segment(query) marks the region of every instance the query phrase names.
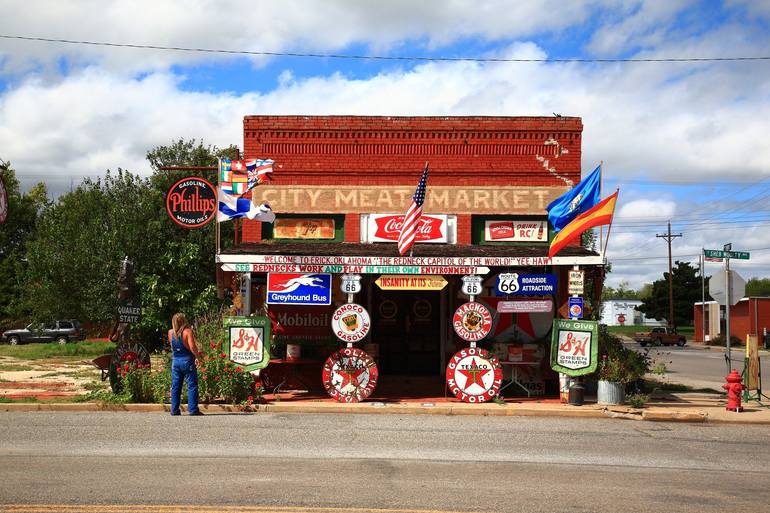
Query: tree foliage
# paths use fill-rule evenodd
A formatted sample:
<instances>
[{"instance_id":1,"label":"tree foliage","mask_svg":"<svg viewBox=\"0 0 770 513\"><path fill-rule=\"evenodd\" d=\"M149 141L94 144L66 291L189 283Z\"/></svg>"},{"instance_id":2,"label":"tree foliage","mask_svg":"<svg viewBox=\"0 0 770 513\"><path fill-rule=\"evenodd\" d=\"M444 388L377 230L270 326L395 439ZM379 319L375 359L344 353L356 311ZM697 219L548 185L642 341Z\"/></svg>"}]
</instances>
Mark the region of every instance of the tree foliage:
<instances>
[{"instance_id":1,"label":"tree foliage","mask_svg":"<svg viewBox=\"0 0 770 513\"><path fill-rule=\"evenodd\" d=\"M677 261L672 270L673 300L673 312L674 316L673 323L678 326L691 325L693 321L693 304L702 300L701 279L698 273L698 268L686 262ZM636 308L644 313L648 318L654 318L658 320L667 319L669 315L669 297L668 272L664 272L663 279L653 282L650 295L642 300L642 305ZM708 287L708 277L705 285Z\"/></svg>"},{"instance_id":2,"label":"tree foliage","mask_svg":"<svg viewBox=\"0 0 770 513\"><path fill-rule=\"evenodd\" d=\"M746 296L753 297L770 297L770 278L754 278L749 279L746 283Z\"/></svg>"}]
</instances>

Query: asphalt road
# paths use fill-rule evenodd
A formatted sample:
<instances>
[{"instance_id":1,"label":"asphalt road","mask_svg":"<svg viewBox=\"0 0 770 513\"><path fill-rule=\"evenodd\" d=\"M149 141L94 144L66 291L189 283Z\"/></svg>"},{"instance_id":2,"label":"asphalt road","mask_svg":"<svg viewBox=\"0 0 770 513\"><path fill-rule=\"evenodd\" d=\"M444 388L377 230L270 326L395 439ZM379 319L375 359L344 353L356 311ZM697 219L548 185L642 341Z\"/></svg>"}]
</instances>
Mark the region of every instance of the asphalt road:
<instances>
[{"instance_id":1,"label":"asphalt road","mask_svg":"<svg viewBox=\"0 0 770 513\"><path fill-rule=\"evenodd\" d=\"M765 426L749 426L651 423L631 421L517 417L271 414L174 417L159 413L28 413L0 413L0 511L149 511L177 511L176 504L186 511L300 511L341 511L662 512L763 511L770 502L770 481L765 464L770 458L770 430Z\"/></svg>"},{"instance_id":2,"label":"asphalt road","mask_svg":"<svg viewBox=\"0 0 770 513\"><path fill-rule=\"evenodd\" d=\"M667 369L665 374L659 379L692 387L696 389L710 389L721 392L727 372L724 350L707 348L689 345L682 348L674 346L643 348L636 342L626 339L626 345L641 352L648 350L654 361L665 363ZM766 392L770 391L770 352L762 350L760 354L761 374L766 378L763 388ZM745 350L742 346L740 349L731 351L732 367L742 373L744 365Z\"/></svg>"}]
</instances>

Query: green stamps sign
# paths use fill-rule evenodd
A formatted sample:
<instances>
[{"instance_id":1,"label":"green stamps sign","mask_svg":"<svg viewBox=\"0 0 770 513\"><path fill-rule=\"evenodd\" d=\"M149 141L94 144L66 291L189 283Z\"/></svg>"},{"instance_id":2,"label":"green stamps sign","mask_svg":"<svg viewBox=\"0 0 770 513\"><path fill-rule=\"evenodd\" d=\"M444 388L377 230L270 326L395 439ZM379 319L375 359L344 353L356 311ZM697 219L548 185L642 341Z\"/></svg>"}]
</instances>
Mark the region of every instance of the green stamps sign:
<instances>
[{"instance_id":1,"label":"green stamps sign","mask_svg":"<svg viewBox=\"0 0 770 513\"><path fill-rule=\"evenodd\" d=\"M229 359L234 363L240 366L246 371L250 371L264 368L268 365L270 358L269 354L271 334L271 326L270 319L264 315L257 317L224 317L224 324L228 342L227 346Z\"/></svg>"},{"instance_id":2,"label":"green stamps sign","mask_svg":"<svg viewBox=\"0 0 770 513\"><path fill-rule=\"evenodd\" d=\"M592 373L597 369L598 346L598 323L594 321L555 319L552 332L551 363L552 369L573 377Z\"/></svg>"}]
</instances>

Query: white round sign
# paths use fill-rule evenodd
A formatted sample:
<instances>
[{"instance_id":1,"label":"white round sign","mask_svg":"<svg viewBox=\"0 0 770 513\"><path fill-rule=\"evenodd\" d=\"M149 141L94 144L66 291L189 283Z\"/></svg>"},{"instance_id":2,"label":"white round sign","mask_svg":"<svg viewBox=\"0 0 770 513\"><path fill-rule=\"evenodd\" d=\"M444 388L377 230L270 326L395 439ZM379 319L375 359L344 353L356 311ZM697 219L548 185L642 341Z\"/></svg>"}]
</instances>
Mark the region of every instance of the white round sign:
<instances>
[{"instance_id":1,"label":"white round sign","mask_svg":"<svg viewBox=\"0 0 770 513\"><path fill-rule=\"evenodd\" d=\"M353 303L349 303L341 306L334 311L331 322L333 331L338 338L345 342L357 342L365 338L369 331L371 326L370 317L365 308L360 305Z\"/></svg>"}]
</instances>

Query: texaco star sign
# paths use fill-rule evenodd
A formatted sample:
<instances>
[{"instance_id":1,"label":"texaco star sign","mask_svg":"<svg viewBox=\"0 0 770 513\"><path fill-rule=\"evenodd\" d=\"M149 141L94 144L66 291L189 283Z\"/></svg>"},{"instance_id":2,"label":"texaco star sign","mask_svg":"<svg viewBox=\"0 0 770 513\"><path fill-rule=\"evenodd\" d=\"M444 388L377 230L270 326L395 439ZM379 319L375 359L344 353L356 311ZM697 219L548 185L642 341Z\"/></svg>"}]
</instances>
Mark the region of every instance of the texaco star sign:
<instances>
[{"instance_id":1,"label":"texaco star sign","mask_svg":"<svg viewBox=\"0 0 770 513\"><path fill-rule=\"evenodd\" d=\"M342 349L333 354L326 360L322 372L322 381L327 392L331 397L340 402L360 402L369 397L375 389L378 376L378 370L375 362L369 354L360 349L350 347Z\"/></svg>"},{"instance_id":2,"label":"texaco star sign","mask_svg":"<svg viewBox=\"0 0 770 513\"><path fill-rule=\"evenodd\" d=\"M476 348L467 348L458 352L452 357L447 366L446 377L448 387L456 397L465 402L472 403L480 403L490 400L499 394L502 378L502 369L497 357L484 349Z\"/></svg>"}]
</instances>

